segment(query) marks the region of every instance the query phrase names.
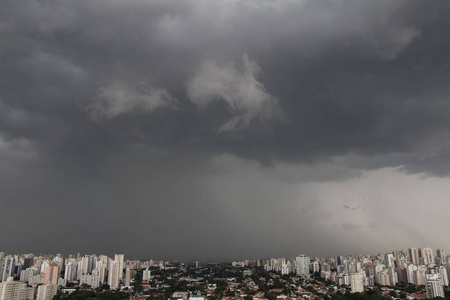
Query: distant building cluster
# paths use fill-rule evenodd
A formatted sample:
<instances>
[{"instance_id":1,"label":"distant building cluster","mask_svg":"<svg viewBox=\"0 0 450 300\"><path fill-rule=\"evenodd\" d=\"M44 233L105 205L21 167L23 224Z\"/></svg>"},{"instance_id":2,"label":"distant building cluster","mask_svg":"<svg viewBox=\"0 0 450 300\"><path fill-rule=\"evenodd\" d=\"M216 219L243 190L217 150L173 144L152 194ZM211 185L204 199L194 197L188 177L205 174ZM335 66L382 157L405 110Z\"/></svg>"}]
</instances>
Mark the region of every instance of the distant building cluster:
<instances>
[{"instance_id":1,"label":"distant building cluster","mask_svg":"<svg viewBox=\"0 0 450 300\"><path fill-rule=\"evenodd\" d=\"M171 285L179 273L180 282L184 283L186 288L195 286L197 299L203 298L203 291L208 298L219 293L233 295L225 299L238 299L245 294L237 287L245 285L247 290L259 291L265 284L274 292L288 292L292 294L284 299L308 299L307 292L301 286L300 282L310 284L319 278L323 284L328 284L338 292L342 288L349 293L360 293L376 287L396 287L403 285L423 287L423 296L429 299L445 297L444 290L449 284L450 259L441 248L435 252L430 248L411 248L406 251L396 251L382 255L371 256L365 255L336 256L327 258L311 257L303 253L292 259L280 258L238 261L227 265L234 270L241 270L242 278L235 276L236 271L220 268L218 264L196 262L192 267L193 271L183 264L173 265L169 262L150 260L146 261L132 260L125 260L124 254L118 253L111 257L104 255L70 255L66 257L59 255L42 255L36 256L32 254L6 255L0 252L0 300L36 300L52 299L59 291L70 293L79 289L97 289L105 286L112 290L133 290L133 283L139 276L139 283L144 291L159 293L170 291ZM226 286L222 291L215 283L206 283L201 276L192 277L192 274L207 274L203 272L210 272L211 279L215 276L214 272L233 274L233 277L225 278ZM182 299L194 298L188 291L174 291L171 298ZM271 282L261 276L261 272L280 275L270 275L275 281ZM277 276L295 279L286 281L284 289L276 287L285 284ZM160 270L177 271L166 276ZM152 270L158 270L158 275L153 279ZM253 280L259 276L261 280ZM297 291L291 291L293 286Z\"/></svg>"},{"instance_id":2,"label":"distant building cluster","mask_svg":"<svg viewBox=\"0 0 450 300\"><path fill-rule=\"evenodd\" d=\"M416 285L425 286L428 299L440 297L444 298L444 287L449 285L450 256L447 257L444 250L438 248L435 254L430 247L424 248L410 248L406 251L396 251L382 255L378 255L373 257L368 255L346 256L339 255L331 258L311 258L303 254L291 260L283 258L273 258L255 262L259 266L263 266L265 270L279 272L283 275L294 273L300 276L305 276L317 273L325 280L340 285L351 286L352 293L362 292L367 288L375 285L388 286L394 286L399 282ZM233 266L246 266L248 261L233 262Z\"/></svg>"},{"instance_id":3,"label":"distant building cluster","mask_svg":"<svg viewBox=\"0 0 450 300\"><path fill-rule=\"evenodd\" d=\"M61 255L36 256L32 254L10 255L0 252L0 272L1 276L0 291L0 300L12 299L17 300L42 300L53 299L58 290L73 291L75 287L88 287L94 289L107 284L109 289L120 289L126 287L130 287L137 270L145 269L143 281L147 280L151 277L149 267L155 267L164 268L169 262L151 260L147 261L125 261L122 253L115 254L114 259L104 255L70 255L66 258Z\"/></svg>"}]
</instances>

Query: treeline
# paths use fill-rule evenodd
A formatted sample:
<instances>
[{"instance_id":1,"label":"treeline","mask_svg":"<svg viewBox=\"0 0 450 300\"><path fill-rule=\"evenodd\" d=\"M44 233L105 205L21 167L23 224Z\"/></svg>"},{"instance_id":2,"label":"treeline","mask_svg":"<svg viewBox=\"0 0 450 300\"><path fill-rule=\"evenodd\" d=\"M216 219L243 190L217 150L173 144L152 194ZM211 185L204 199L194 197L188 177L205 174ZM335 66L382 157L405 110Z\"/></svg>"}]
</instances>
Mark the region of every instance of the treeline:
<instances>
[{"instance_id":1,"label":"treeline","mask_svg":"<svg viewBox=\"0 0 450 300\"><path fill-rule=\"evenodd\" d=\"M82 300L86 299L93 300L120 300L129 299L130 294L125 292L119 291L100 291L78 290L80 291L75 291L69 294L58 291L57 295L53 296L53 300Z\"/></svg>"},{"instance_id":2,"label":"treeline","mask_svg":"<svg viewBox=\"0 0 450 300\"><path fill-rule=\"evenodd\" d=\"M382 295L377 292L365 292L363 293L355 293L337 294L332 296L331 299L334 300L392 300L392 297L384 296Z\"/></svg>"}]
</instances>

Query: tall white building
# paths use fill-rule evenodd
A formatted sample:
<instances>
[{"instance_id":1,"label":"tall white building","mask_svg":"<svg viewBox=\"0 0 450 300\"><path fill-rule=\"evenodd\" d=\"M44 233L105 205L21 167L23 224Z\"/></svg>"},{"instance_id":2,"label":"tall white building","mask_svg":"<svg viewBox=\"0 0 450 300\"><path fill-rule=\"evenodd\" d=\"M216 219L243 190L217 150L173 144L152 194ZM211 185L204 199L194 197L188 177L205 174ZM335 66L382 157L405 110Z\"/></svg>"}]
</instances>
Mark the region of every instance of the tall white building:
<instances>
[{"instance_id":1,"label":"tall white building","mask_svg":"<svg viewBox=\"0 0 450 300\"><path fill-rule=\"evenodd\" d=\"M435 261L432 248L428 247L424 248L420 248L420 256L422 261L424 265L433 264L435 263Z\"/></svg>"},{"instance_id":2,"label":"tall white building","mask_svg":"<svg viewBox=\"0 0 450 300\"><path fill-rule=\"evenodd\" d=\"M116 255L115 253L115 258L114 260L120 264L118 266L119 270L119 279L122 280L123 278L124 260L124 254L122 253L117 253Z\"/></svg>"},{"instance_id":3,"label":"tall white building","mask_svg":"<svg viewBox=\"0 0 450 300\"><path fill-rule=\"evenodd\" d=\"M115 289L119 288L120 281L119 268L119 262L115 260L111 260L109 263L108 278L108 285L109 285L111 289Z\"/></svg>"},{"instance_id":4,"label":"tall white building","mask_svg":"<svg viewBox=\"0 0 450 300\"><path fill-rule=\"evenodd\" d=\"M309 275L310 262L310 258L306 255L305 254L301 254L297 257L296 258L296 274L302 276Z\"/></svg>"},{"instance_id":5,"label":"tall white building","mask_svg":"<svg viewBox=\"0 0 450 300\"><path fill-rule=\"evenodd\" d=\"M385 255L385 263L387 267L394 267L394 265L395 259L393 254L391 253L389 253Z\"/></svg>"},{"instance_id":6,"label":"tall white building","mask_svg":"<svg viewBox=\"0 0 450 300\"><path fill-rule=\"evenodd\" d=\"M359 273L352 273L350 276L351 293L359 293L364 291L363 278L363 274Z\"/></svg>"},{"instance_id":7,"label":"tall white building","mask_svg":"<svg viewBox=\"0 0 450 300\"><path fill-rule=\"evenodd\" d=\"M315 272L319 272L320 270L319 266L319 262L316 261L312 262L311 267L311 268L313 272L313 275Z\"/></svg>"},{"instance_id":8,"label":"tall white building","mask_svg":"<svg viewBox=\"0 0 450 300\"><path fill-rule=\"evenodd\" d=\"M284 275L289 274L291 272L290 267L289 265L285 263L286 264L282 264L281 269L281 274Z\"/></svg>"},{"instance_id":9,"label":"tall white building","mask_svg":"<svg viewBox=\"0 0 450 300\"><path fill-rule=\"evenodd\" d=\"M55 295L56 295L57 291L57 285L51 284L44 284L46 285L42 285L38 286L37 296L36 300L52 300Z\"/></svg>"},{"instance_id":10,"label":"tall white building","mask_svg":"<svg viewBox=\"0 0 450 300\"><path fill-rule=\"evenodd\" d=\"M351 284L351 279L350 275L346 274L343 274L342 277L343 283L341 284L347 285L347 286Z\"/></svg>"},{"instance_id":11,"label":"tall white building","mask_svg":"<svg viewBox=\"0 0 450 300\"><path fill-rule=\"evenodd\" d=\"M26 270L22 270L20 273L20 281L24 282L28 282L31 277L39 274L39 270L35 267L30 267L32 268L27 268Z\"/></svg>"},{"instance_id":12,"label":"tall white building","mask_svg":"<svg viewBox=\"0 0 450 300\"><path fill-rule=\"evenodd\" d=\"M41 269L40 270L41 273L45 274L46 270L46 268L50 265L49 262L45 261L42 261L41 265L40 266Z\"/></svg>"},{"instance_id":13,"label":"tall white building","mask_svg":"<svg viewBox=\"0 0 450 300\"><path fill-rule=\"evenodd\" d=\"M441 276L438 274L427 274L426 279L426 289L427 299L431 299L439 297L444 298L445 298L444 290Z\"/></svg>"},{"instance_id":14,"label":"tall white building","mask_svg":"<svg viewBox=\"0 0 450 300\"><path fill-rule=\"evenodd\" d=\"M420 254L419 249L417 248L409 248L408 251L409 256L410 260L411 263L415 265L419 265L420 261L419 262Z\"/></svg>"},{"instance_id":15,"label":"tall white building","mask_svg":"<svg viewBox=\"0 0 450 300\"><path fill-rule=\"evenodd\" d=\"M131 280L131 272L130 268L126 268L125 275L125 286L130 286Z\"/></svg>"},{"instance_id":16,"label":"tall white building","mask_svg":"<svg viewBox=\"0 0 450 300\"><path fill-rule=\"evenodd\" d=\"M442 281L444 286L448 286L449 284L448 271L446 267L444 266L440 266L439 269L439 274L441 275Z\"/></svg>"},{"instance_id":17,"label":"tall white building","mask_svg":"<svg viewBox=\"0 0 450 300\"><path fill-rule=\"evenodd\" d=\"M100 277L99 270L94 270L93 269L92 274L82 274L80 280L79 284L80 286L84 283L92 287L93 288L98 288L100 285Z\"/></svg>"},{"instance_id":18,"label":"tall white building","mask_svg":"<svg viewBox=\"0 0 450 300\"><path fill-rule=\"evenodd\" d=\"M148 268L144 270L143 273L143 280L148 281L150 280L151 276L151 272Z\"/></svg>"},{"instance_id":19,"label":"tall white building","mask_svg":"<svg viewBox=\"0 0 450 300\"><path fill-rule=\"evenodd\" d=\"M9 277L5 282L0 283L0 300L34 300L34 288L28 287L26 283L19 282L17 281L13 281L13 277Z\"/></svg>"},{"instance_id":20,"label":"tall white building","mask_svg":"<svg viewBox=\"0 0 450 300\"><path fill-rule=\"evenodd\" d=\"M406 272L407 282L411 284L416 284L415 271L417 270L417 266L412 264L410 264L406 266Z\"/></svg>"},{"instance_id":21,"label":"tall white building","mask_svg":"<svg viewBox=\"0 0 450 300\"><path fill-rule=\"evenodd\" d=\"M390 284L391 286L395 286L398 282L398 277L394 267L388 267L388 271Z\"/></svg>"},{"instance_id":22,"label":"tall white building","mask_svg":"<svg viewBox=\"0 0 450 300\"><path fill-rule=\"evenodd\" d=\"M24 284L21 290L21 296L22 300L34 300L35 292L35 288L33 287L28 287L25 285Z\"/></svg>"},{"instance_id":23,"label":"tall white building","mask_svg":"<svg viewBox=\"0 0 450 300\"><path fill-rule=\"evenodd\" d=\"M425 285L426 281L426 276L425 270L421 269L418 269L414 272L415 276L415 284L418 285Z\"/></svg>"},{"instance_id":24,"label":"tall white building","mask_svg":"<svg viewBox=\"0 0 450 300\"><path fill-rule=\"evenodd\" d=\"M65 267L65 271L64 278L66 281L66 282L70 282L74 281L75 268L74 265L75 265L71 260L70 263L69 261Z\"/></svg>"},{"instance_id":25,"label":"tall white building","mask_svg":"<svg viewBox=\"0 0 450 300\"><path fill-rule=\"evenodd\" d=\"M385 269L380 272L376 273L376 279L377 283L383 286L390 286L391 284L389 274L387 269Z\"/></svg>"},{"instance_id":26,"label":"tall white building","mask_svg":"<svg viewBox=\"0 0 450 300\"><path fill-rule=\"evenodd\" d=\"M102 265L98 268L99 272L99 279L100 283L105 283L106 277L106 266L104 265Z\"/></svg>"},{"instance_id":27,"label":"tall white building","mask_svg":"<svg viewBox=\"0 0 450 300\"><path fill-rule=\"evenodd\" d=\"M90 262L89 259L90 261L90 256L86 255L83 258L82 256L81 262L81 266L82 274L87 274L89 273L88 269L89 269Z\"/></svg>"}]
</instances>

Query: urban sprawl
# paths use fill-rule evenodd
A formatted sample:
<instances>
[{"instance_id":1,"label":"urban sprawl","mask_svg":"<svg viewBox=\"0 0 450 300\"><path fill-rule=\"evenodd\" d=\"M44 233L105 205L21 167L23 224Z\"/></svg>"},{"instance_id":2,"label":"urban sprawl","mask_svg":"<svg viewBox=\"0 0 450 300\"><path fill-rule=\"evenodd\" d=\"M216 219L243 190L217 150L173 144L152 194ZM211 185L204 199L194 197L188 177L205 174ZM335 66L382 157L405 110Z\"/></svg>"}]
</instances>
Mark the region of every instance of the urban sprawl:
<instances>
[{"instance_id":1,"label":"urban sprawl","mask_svg":"<svg viewBox=\"0 0 450 300\"><path fill-rule=\"evenodd\" d=\"M194 299L202 300L209 299L243 300L254 299L282 300L295 299L422 299L445 298L450 299L449 282L450 259L441 248L434 252L430 247L425 248L410 248L406 251L394 251L390 253L373 256L367 255L340 255L328 258L312 257L302 254L292 259L278 258L236 261L229 263L196 262L189 264L179 262L152 260L126 260L124 254L118 253L111 257L104 255L35 255L31 254L13 255L0 254L1 277L0 290L0 300L89 299Z\"/></svg>"}]
</instances>

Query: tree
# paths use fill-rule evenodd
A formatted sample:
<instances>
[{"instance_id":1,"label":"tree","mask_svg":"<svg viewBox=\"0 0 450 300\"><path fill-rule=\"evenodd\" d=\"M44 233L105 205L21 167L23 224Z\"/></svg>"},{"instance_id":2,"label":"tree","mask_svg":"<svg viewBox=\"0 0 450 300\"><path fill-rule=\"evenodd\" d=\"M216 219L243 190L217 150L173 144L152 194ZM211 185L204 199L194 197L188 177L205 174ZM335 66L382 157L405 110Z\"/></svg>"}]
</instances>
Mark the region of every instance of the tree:
<instances>
[{"instance_id":1,"label":"tree","mask_svg":"<svg viewBox=\"0 0 450 300\"><path fill-rule=\"evenodd\" d=\"M89 289L92 287L88 284L84 283L79 287L82 289Z\"/></svg>"},{"instance_id":2,"label":"tree","mask_svg":"<svg viewBox=\"0 0 450 300\"><path fill-rule=\"evenodd\" d=\"M266 298L269 300L276 300L277 298L276 296L270 293L265 293L264 296Z\"/></svg>"},{"instance_id":3,"label":"tree","mask_svg":"<svg viewBox=\"0 0 450 300\"><path fill-rule=\"evenodd\" d=\"M138 282L138 280L136 281L131 284L133 286L133 290L137 293L141 293L143 290L142 284L140 280Z\"/></svg>"}]
</instances>

